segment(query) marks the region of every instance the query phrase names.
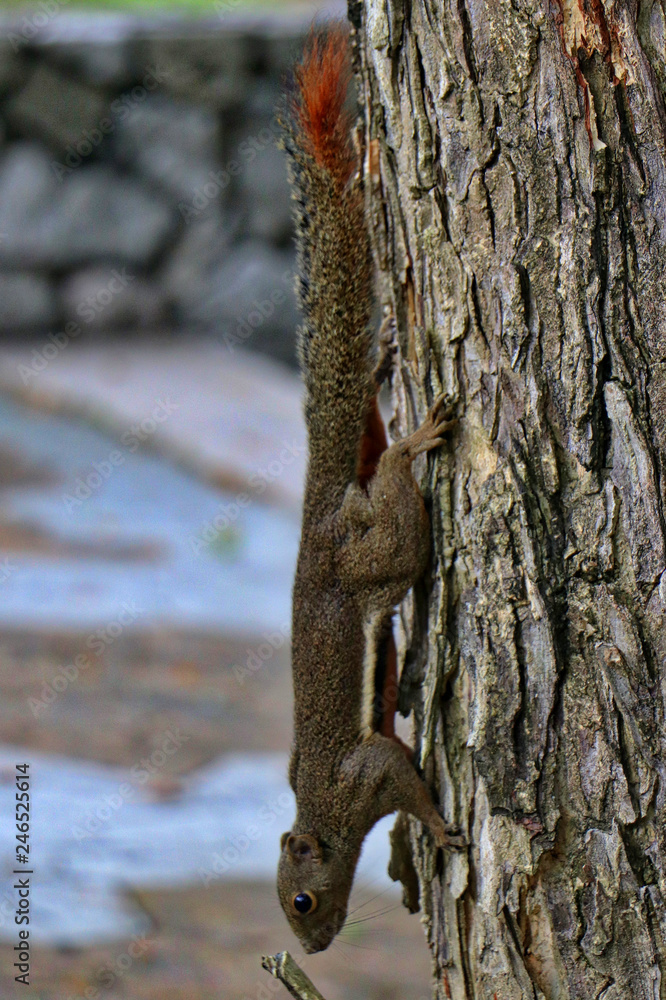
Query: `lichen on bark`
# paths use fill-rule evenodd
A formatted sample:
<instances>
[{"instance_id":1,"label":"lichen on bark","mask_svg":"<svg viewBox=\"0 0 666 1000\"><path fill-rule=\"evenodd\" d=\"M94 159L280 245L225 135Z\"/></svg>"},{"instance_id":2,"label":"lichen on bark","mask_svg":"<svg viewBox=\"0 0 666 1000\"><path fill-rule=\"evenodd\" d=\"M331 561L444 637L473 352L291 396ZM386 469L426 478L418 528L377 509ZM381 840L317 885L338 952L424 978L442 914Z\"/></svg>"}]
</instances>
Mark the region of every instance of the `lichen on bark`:
<instances>
[{"instance_id":1,"label":"lichen on bark","mask_svg":"<svg viewBox=\"0 0 666 1000\"><path fill-rule=\"evenodd\" d=\"M394 390L399 433L415 423L441 390L456 401L460 422L449 447L421 470L432 513L434 554L431 575L402 608L404 666L401 704L414 710L422 764L438 789L446 818L470 832L468 855L436 856L427 837L412 828L412 841L433 958L436 996L463 1000L659 1000L666 998L666 232L666 12L661 0L352 0L365 128L367 191L382 307L395 313L400 348Z\"/></svg>"}]
</instances>

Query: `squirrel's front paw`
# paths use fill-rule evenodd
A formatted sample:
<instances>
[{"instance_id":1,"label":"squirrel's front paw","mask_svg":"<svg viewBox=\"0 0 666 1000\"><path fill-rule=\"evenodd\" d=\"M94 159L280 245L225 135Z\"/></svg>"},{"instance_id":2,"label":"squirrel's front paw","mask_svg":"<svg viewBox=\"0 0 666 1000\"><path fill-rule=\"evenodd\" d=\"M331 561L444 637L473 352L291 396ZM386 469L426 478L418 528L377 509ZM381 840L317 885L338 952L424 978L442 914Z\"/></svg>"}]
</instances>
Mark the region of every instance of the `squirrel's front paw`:
<instances>
[{"instance_id":1,"label":"squirrel's front paw","mask_svg":"<svg viewBox=\"0 0 666 1000\"><path fill-rule=\"evenodd\" d=\"M422 427L424 433L428 433L432 438L441 438L442 435L456 425L458 419L453 416L454 404L442 393L435 401L428 413L425 421Z\"/></svg>"},{"instance_id":2,"label":"squirrel's front paw","mask_svg":"<svg viewBox=\"0 0 666 1000\"><path fill-rule=\"evenodd\" d=\"M422 453L440 446L444 440L443 435L449 430L456 425L457 421L452 415L452 405L443 394L435 401L422 425L400 444L411 459Z\"/></svg>"}]
</instances>

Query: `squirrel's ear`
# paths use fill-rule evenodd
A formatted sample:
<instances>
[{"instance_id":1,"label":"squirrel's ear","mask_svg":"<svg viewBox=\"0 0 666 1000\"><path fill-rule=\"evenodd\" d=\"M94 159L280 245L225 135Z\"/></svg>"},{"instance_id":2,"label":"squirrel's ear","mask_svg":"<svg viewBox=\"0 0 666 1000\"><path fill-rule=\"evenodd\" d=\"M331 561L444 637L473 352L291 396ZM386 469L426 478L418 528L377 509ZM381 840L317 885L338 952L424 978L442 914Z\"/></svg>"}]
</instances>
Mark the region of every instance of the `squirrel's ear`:
<instances>
[{"instance_id":1,"label":"squirrel's ear","mask_svg":"<svg viewBox=\"0 0 666 1000\"><path fill-rule=\"evenodd\" d=\"M323 851L317 839L309 835L294 835L290 833L286 835L286 848L288 852L294 860L299 861L308 860L321 861L323 857Z\"/></svg>"},{"instance_id":2,"label":"squirrel's ear","mask_svg":"<svg viewBox=\"0 0 666 1000\"><path fill-rule=\"evenodd\" d=\"M281 835L280 844L280 850L283 851L287 840L291 836L291 831L287 831Z\"/></svg>"}]
</instances>

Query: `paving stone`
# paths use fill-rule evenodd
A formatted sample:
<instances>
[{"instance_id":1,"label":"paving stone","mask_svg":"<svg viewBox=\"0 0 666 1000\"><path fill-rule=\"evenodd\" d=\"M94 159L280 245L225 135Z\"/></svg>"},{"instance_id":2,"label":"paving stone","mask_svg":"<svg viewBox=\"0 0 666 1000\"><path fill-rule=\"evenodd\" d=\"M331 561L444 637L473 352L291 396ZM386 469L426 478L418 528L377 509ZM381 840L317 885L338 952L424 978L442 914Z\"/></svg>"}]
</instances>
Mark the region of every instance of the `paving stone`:
<instances>
[{"instance_id":1,"label":"paving stone","mask_svg":"<svg viewBox=\"0 0 666 1000\"><path fill-rule=\"evenodd\" d=\"M127 608L139 609L130 622L146 628L171 627L251 633L263 628L280 628L289 617L289 593L298 540L298 519L295 510L275 509L270 500L287 502L302 469L304 450L301 443L283 434L286 428L278 409L281 396L260 380L256 364L251 383L239 386L226 376L227 397L206 406L205 379L187 385L187 379L148 380L141 385L128 380L120 352L85 407L80 390L91 390L90 372L80 369L79 388L69 383L69 399L79 400L79 418L29 411L0 396L1 446L50 471L52 482L35 491L4 490L2 543L12 555L10 572L1 571L0 626L94 630L98 625L128 616ZM48 390L63 363L85 352L76 341L59 335L24 351L28 364L13 367L17 391L25 378L25 390L56 409L58 396ZM116 384L116 398L125 394L125 406L115 412L115 438L81 421L80 414L113 428L113 405L104 405L105 388ZM159 454L163 450L194 467L198 461L219 484L204 483ZM250 408L239 408L240 397L248 398L249 385L259 401ZM208 453L196 441L203 433L210 438ZM14 365L3 366L3 379Z\"/></svg>"},{"instance_id":2,"label":"paving stone","mask_svg":"<svg viewBox=\"0 0 666 1000\"><path fill-rule=\"evenodd\" d=\"M151 753L163 731L178 729L186 738L180 753L169 765L168 774L186 774L225 753L287 751L291 735L291 683L287 629L266 628L263 634L227 635L209 630L139 627L127 629L111 643L90 642L95 630L79 631L59 628L28 631L3 627L0 631L0 743L29 745L34 751L69 756L75 746L78 758L129 769L141 758ZM81 655L88 661L64 690L56 691ZM4 543L0 548L16 564L18 553ZM74 558L76 552L60 552L61 559ZM31 559L39 559L39 551L32 550Z\"/></svg>"}]
</instances>

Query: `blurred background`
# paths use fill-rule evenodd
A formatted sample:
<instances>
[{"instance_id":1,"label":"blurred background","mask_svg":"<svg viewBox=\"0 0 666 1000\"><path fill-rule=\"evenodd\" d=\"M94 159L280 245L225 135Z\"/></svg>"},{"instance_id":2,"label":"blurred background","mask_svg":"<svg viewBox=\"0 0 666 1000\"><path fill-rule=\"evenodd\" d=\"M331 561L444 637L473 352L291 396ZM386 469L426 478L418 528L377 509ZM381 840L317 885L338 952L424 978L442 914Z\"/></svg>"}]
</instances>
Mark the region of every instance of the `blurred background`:
<instances>
[{"instance_id":1,"label":"blurred background","mask_svg":"<svg viewBox=\"0 0 666 1000\"><path fill-rule=\"evenodd\" d=\"M285 73L298 55L312 20L344 15L344 4L275 6L231 0L81 2L41 0L27 6L5 0L0 16L0 811L3 877L0 899L0 995L70 998L264 998L287 993L260 968L260 954L286 948L304 958L279 908L273 885L280 835L291 824L295 806L285 778L291 723L289 656L290 589L297 546L305 458L299 382L294 363L295 312L289 195L274 115ZM419 920L408 916L386 874L389 819L374 831L364 853L352 904L361 920L325 954L304 959L303 965L328 1000L339 998L420 998L429 995L429 959ZM14 777L17 763L29 763L32 799L31 986L15 984Z\"/></svg>"}]
</instances>

